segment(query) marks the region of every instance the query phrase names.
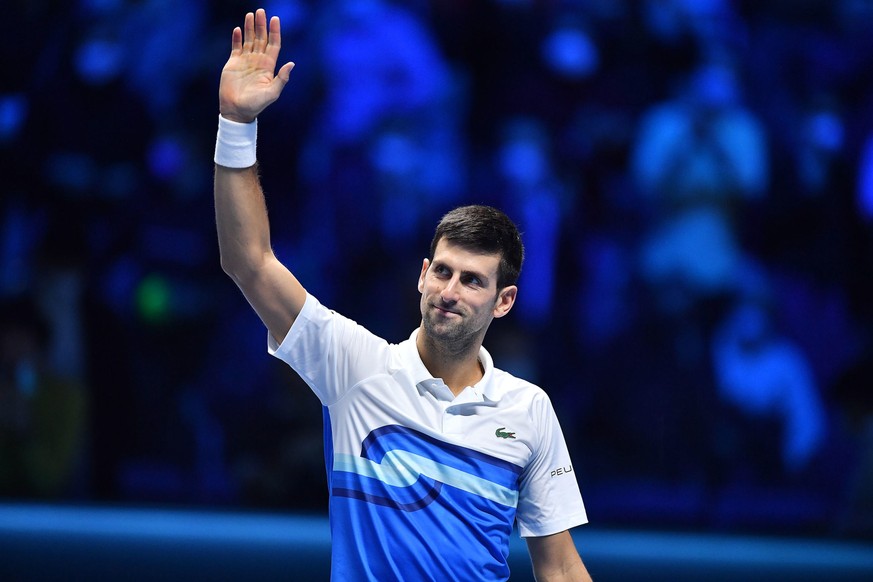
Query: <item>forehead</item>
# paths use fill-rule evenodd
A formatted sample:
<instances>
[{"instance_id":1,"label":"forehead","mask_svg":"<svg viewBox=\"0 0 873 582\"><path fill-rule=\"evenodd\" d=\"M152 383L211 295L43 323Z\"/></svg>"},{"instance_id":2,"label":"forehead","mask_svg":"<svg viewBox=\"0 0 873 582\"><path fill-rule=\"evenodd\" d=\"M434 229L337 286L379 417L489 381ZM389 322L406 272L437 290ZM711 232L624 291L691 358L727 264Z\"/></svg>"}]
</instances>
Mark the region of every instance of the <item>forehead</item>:
<instances>
[{"instance_id":1,"label":"forehead","mask_svg":"<svg viewBox=\"0 0 873 582\"><path fill-rule=\"evenodd\" d=\"M474 272L487 277L495 279L500 264L500 255L473 251L445 240L441 239L437 244L432 262L444 264L455 270Z\"/></svg>"}]
</instances>

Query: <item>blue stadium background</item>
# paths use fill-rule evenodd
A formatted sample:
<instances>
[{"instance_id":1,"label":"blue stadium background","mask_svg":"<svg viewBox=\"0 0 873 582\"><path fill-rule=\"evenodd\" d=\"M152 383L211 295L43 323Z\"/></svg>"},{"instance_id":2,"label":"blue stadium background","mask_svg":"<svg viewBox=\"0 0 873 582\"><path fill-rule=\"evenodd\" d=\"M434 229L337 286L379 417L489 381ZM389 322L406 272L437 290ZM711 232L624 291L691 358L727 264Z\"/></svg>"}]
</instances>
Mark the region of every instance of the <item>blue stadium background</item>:
<instances>
[{"instance_id":1,"label":"blue stadium background","mask_svg":"<svg viewBox=\"0 0 873 582\"><path fill-rule=\"evenodd\" d=\"M411 0L272 0L263 6L283 19L282 58L298 63L283 96L260 119L259 156L277 254L321 301L395 342L418 324L416 278L435 223L443 212L465 202L503 207L522 227L528 252L518 304L510 317L494 324L486 344L498 365L543 385L556 405L592 521L576 539L596 578L632 579L654 569L677 581L700 565L734 575L725 552L771 580L776 570L861 577L873 571L873 76L873 2L862 0ZM231 0L30 0L7 3L0 85L0 503L0 573L25 579L51 539L60 565L98 563L117 550L146 562L177 548L156 572L182 575L191 564L215 559L231 546L243 568L305 554L323 525L326 501L319 404L293 372L266 355L266 332L218 263L211 189L218 77L229 50L230 32L255 5Z\"/></svg>"}]
</instances>

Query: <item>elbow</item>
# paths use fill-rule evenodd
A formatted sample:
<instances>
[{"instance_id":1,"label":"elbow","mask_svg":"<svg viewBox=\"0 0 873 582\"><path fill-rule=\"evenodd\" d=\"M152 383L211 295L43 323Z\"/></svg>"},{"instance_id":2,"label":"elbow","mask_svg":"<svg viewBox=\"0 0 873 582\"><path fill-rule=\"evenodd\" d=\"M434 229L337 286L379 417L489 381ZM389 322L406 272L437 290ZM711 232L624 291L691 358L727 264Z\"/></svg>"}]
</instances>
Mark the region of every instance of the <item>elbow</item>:
<instances>
[{"instance_id":1,"label":"elbow","mask_svg":"<svg viewBox=\"0 0 873 582\"><path fill-rule=\"evenodd\" d=\"M266 256L244 258L236 257L232 257L222 254L220 258L220 265L224 273L232 279L240 288L245 289L250 283L258 278L267 259Z\"/></svg>"},{"instance_id":2,"label":"elbow","mask_svg":"<svg viewBox=\"0 0 873 582\"><path fill-rule=\"evenodd\" d=\"M220 264L222 271L232 279L236 279L236 275L240 270L239 261L235 261L222 254L220 257Z\"/></svg>"},{"instance_id":3,"label":"elbow","mask_svg":"<svg viewBox=\"0 0 873 582\"><path fill-rule=\"evenodd\" d=\"M223 272L232 279L235 281L243 270L241 261L228 258L223 252L220 257L220 265Z\"/></svg>"}]
</instances>

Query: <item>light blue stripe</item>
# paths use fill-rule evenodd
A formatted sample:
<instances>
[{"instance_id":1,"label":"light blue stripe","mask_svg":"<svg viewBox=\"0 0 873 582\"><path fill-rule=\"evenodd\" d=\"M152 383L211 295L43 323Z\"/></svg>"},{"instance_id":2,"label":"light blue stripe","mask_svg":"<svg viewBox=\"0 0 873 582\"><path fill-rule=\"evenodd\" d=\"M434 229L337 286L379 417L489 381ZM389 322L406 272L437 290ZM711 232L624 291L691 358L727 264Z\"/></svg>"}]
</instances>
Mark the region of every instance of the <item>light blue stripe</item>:
<instances>
[{"instance_id":1,"label":"light blue stripe","mask_svg":"<svg viewBox=\"0 0 873 582\"><path fill-rule=\"evenodd\" d=\"M401 450L394 450L387 452L380 464L358 456L335 454L334 459L334 470L348 472L375 479L388 485L396 487L408 487L416 482L420 475L424 475L442 483L506 506L515 507L518 501L518 492L493 482L413 453Z\"/></svg>"}]
</instances>

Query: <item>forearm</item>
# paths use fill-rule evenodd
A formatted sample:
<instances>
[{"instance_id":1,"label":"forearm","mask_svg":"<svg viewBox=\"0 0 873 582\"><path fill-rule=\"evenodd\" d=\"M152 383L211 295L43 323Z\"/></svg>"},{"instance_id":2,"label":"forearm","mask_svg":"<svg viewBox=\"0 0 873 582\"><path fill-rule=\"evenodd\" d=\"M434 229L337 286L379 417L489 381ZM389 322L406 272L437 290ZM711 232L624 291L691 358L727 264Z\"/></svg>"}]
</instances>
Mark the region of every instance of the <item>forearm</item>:
<instances>
[{"instance_id":1,"label":"forearm","mask_svg":"<svg viewBox=\"0 0 873 582\"><path fill-rule=\"evenodd\" d=\"M591 582L592 579L580 558L565 564L560 568L552 569L548 571L535 571L534 575L536 582Z\"/></svg>"},{"instance_id":2,"label":"forearm","mask_svg":"<svg viewBox=\"0 0 873 582\"><path fill-rule=\"evenodd\" d=\"M570 556L562 562L557 564L551 564L547 567L534 568L534 577L537 582L591 582L591 576L577 553L575 556Z\"/></svg>"},{"instance_id":3,"label":"forearm","mask_svg":"<svg viewBox=\"0 0 873 582\"><path fill-rule=\"evenodd\" d=\"M224 271L239 283L255 273L267 258L272 257L269 225L266 206L257 171L257 165L246 168L229 168L216 164L214 179L215 211L221 264Z\"/></svg>"}]
</instances>

